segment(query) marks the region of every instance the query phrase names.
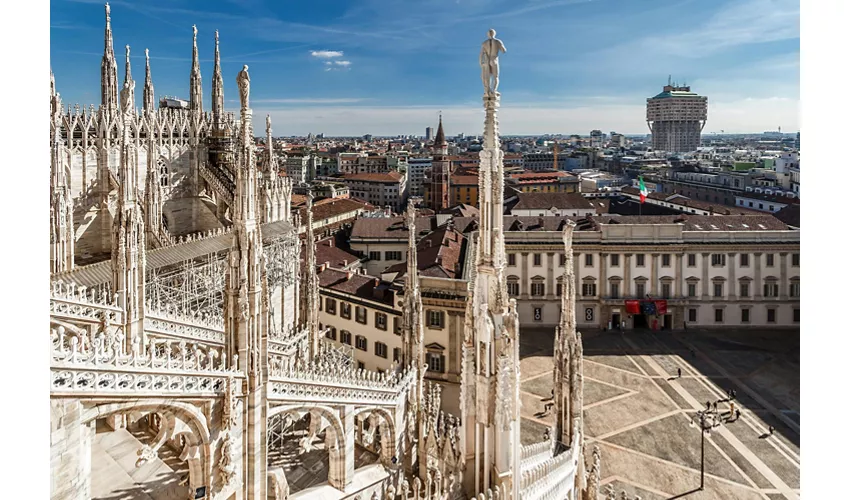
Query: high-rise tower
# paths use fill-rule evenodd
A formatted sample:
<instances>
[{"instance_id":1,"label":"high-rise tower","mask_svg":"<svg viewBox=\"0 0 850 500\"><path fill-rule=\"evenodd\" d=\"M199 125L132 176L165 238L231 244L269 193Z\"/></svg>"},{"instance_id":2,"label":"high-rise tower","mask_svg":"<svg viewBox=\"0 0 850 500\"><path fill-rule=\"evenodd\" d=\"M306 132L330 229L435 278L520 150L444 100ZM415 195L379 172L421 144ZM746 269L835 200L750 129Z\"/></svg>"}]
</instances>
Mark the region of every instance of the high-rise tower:
<instances>
[{"instance_id":1,"label":"high-rise tower","mask_svg":"<svg viewBox=\"0 0 850 500\"><path fill-rule=\"evenodd\" d=\"M647 123L651 132L653 149L657 151L664 151L674 153L694 152L700 145L700 134L705 125L707 118L707 97L698 95L690 90L690 86L677 86L668 80L668 85L664 86L662 92L651 98L647 98Z\"/></svg>"}]
</instances>

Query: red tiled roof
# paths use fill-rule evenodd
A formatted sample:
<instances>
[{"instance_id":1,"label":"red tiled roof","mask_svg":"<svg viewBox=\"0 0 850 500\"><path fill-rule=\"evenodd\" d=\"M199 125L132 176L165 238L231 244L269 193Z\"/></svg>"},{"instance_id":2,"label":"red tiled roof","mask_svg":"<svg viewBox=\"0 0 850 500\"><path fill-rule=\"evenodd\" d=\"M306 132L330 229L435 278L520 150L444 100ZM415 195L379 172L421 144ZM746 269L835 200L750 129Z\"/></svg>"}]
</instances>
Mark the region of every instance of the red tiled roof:
<instances>
[{"instance_id":1,"label":"red tiled roof","mask_svg":"<svg viewBox=\"0 0 850 500\"><path fill-rule=\"evenodd\" d=\"M554 207L560 209L568 209L575 208L590 209L594 207L579 193L519 193L519 202L512 208L518 210L539 210L548 209Z\"/></svg>"}]
</instances>

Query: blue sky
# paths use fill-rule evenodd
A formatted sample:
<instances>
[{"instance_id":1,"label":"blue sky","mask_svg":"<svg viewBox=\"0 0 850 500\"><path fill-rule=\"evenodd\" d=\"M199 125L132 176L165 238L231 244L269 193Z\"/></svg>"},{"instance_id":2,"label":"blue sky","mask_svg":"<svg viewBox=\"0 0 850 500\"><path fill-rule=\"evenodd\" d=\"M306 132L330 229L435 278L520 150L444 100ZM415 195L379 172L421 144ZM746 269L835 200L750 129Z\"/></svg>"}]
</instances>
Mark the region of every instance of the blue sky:
<instances>
[{"instance_id":1,"label":"blue sky","mask_svg":"<svg viewBox=\"0 0 850 500\"><path fill-rule=\"evenodd\" d=\"M669 75L709 98L709 119L704 132L796 131L799 126L799 2L783 0L363 0L264 1L260 0L115 0L110 3L119 81L123 81L124 46L129 43L139 105L144 74L144 48L150 49L155 94L188 97L193 23L197 24L205 107L209 108L215 31L219 29L227 108L238 109L235 75L247 63L252 78L251 103L256 117L271 113L275 135L302 135L423 134L442 110L447 133L480 134L483 117L478 52L489 28L495 28L509 51L500 57L502 106L499 125L503 134L586 133L595 128L626 133L645 133L645 99L659 92ZM100 104L100 59L103 53L104 9L102 0L51 0L51 65L64 103Z\"/></svg>"}]
</instances>

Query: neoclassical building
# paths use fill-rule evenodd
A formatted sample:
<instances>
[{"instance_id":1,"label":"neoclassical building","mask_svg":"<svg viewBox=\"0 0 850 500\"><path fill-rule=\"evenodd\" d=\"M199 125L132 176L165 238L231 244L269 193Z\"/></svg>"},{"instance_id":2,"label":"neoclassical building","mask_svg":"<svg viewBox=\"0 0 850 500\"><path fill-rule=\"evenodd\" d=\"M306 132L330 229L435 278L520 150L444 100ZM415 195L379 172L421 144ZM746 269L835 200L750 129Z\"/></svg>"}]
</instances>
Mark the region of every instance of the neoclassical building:
<instances>
[{"instance_id":1,"label":"neoclassical building","mask_svg":"<svg viewBox=\"0 0 850 500\"><path fill-rule=\"evenodd\" d=\"M472 240L473 260L465 298L459 366L460 393L447 405L440 380L427 380L423 289L414 259L403 283L399 359L385 367L358 367L351 351L329 341L327 328L319 328L320 265L316 260L312 197L308 196L305 220L290 216L289 197L273 156L260 160L255 149L248 66L236 76L241 111L220 120L222 98L220 71L214 75L213 114L205 115L201 101L201 78L194 49L189 110L153 110L153 89L146 77L143 111L134 108L134 85L128 56L119 100L107 4L106 48L102 69L102 101L96 110L63 112L55 84L51 90L51 220L50 377L51 498L56 500L97 498L276 499L290 498L539 499L596 499L599 490L600 456L595 450L586 468L582 416L581 338L574 328L572 286L562 297L563 312L556 332L555 411L558 420L549 440L523 446L519 442L519 327L517 304L505 286L506 259L502 217L503 164L497 126L498 93L485 93L484 149L481 154L482 223ZM160 164L163 141L188 153L180 196L213 206L218 227L176 238L162 225L163 175ZM75 204L87 195L73 189L77 141L85 142L81 159L94 147L96 167L92 191L97 197L100 250L90 252L90 264L78 265ZM80 117L98 124L75 137ZM573 225L562 232L570 256ZM166 124L181 122L178 141ZM299 233L303 222L306 242L302 254ZM201 218L181 222L194 230ZM572 266L566 265L565 280L572 283ZM174 163L165 162L170 184ZM352 324L352 335L364 333Z\"/></svg>"}]
</instances>

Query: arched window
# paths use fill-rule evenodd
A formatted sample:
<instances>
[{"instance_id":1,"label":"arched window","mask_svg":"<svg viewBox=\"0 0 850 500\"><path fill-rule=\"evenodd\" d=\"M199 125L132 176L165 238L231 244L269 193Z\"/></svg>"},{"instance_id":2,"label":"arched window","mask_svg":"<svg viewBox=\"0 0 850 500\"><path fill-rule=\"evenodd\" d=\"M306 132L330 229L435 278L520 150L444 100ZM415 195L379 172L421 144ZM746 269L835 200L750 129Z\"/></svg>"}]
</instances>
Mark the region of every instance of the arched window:
<instances>
[{"instance_id":1,"label":"arched window","mask_svg":"<svg viewBox=\"0 0 850 500\"><path fill-rule=\"evenodd\" d=\"M160 175L160 186L164 187L168 187L169 177L168 168L164 158L160 158L157 163Z\"/></svg>"}]
</instances>

